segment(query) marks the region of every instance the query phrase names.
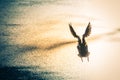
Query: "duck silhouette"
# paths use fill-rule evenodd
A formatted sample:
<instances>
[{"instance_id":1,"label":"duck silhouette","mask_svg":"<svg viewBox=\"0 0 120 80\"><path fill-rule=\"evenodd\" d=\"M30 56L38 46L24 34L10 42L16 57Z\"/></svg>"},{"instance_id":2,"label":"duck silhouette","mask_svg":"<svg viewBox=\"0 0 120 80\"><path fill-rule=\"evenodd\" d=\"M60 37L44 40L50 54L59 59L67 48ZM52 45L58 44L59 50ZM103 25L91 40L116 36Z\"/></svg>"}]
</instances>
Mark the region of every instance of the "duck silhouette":
<instances>
[{"instance_id":1,"label":"duck silhouette","mask_svg":"<svg viewBox=\"0 0 120 80\"><path fill-rule=\"evenodd\" d=\"M88 46L86 42L85 38L89 36L91 32L91 26L90 22L89 22L86 29L84 34L82 36L82 41L80 38L76 33L73 28L71 24L69 24L69 27L71 32L74 37L78 39L78 43L77 47L79 54L78 55L81 59L82 63L83 61L83 57L87 57L88 62L89 61L89 57L90 53L88 50Z\"/></svg>"}]
</instances>

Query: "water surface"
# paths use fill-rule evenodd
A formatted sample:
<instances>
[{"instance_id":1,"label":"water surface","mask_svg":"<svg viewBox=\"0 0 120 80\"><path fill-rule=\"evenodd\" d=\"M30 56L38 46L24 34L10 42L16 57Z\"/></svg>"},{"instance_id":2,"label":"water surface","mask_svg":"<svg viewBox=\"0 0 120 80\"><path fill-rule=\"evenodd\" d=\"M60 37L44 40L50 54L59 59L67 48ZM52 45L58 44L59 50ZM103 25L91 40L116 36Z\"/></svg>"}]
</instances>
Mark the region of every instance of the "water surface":
<instances>
[{"instance_id":1,"label":"water surface","mask_svg":"<svg viewBox=\"0 0 120 80\"><path fill-rule=\"evenodd\" d=\"M119 55L120 49L119 51L120 39L120 30L118 20L118 16L116 12L114 13L115 17L111 17L111 14L107 13L106 8L111 8L104 5L108 3L106 1L101 8L99 4L103 4L100 0L98 4L95 0L88 1L88 0L73 1L71 0L66 1L64 0L59 1L57 0L33 0L35 1L29 0L21 0L23 1L15 0L1 0L0 3L0 79L5 80L105 80L103 79L110 80L120 80L119 74L120 74L119 66L120 67L119 59L120 53ZM71 22L76 32L78 33L81 37L89 21L91 22L92 26L92 31L91 35L87 39L88 45L90 53L90 62L87 62L87 58L83 58L84 62L82 63L80 58L77 56L78 52L76 47L77 45L77 41L71 34L69 30L68 24ZM110 2L109 6L112 6L112 4L117 4L113 1L114 3ZM114 8L112 10L116 7L112 7Z\"/></svg>"}]
</instances>

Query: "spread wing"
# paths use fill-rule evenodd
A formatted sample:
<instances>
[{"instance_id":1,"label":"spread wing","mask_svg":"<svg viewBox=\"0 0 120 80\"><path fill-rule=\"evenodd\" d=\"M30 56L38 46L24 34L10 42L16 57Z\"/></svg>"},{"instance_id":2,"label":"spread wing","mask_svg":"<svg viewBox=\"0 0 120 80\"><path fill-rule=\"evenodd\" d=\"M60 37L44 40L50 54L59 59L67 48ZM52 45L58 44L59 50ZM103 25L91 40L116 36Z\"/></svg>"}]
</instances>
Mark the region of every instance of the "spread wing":
<instances>
[{"instance_id":1,"label":"spread wing","mask_svg":"<svg viewBox=\"0 0 120 80\"><path fill-rule=\"evenodd\" d=\"M85 37L89 36L91 32L91 26L90 21L86 29L84 34L82 35Z\"/></svg>"},{"instance_id":2,"label":"spread wing","mask_svg":"<svg viewBox=\"0 0 120 80\"><path fill-rule=\"evenodd\" d=\"M69 24L69 27L71 32L74 37L78 38L78 36L74 30L71 24Z\"/></svg>"}]
</instances>

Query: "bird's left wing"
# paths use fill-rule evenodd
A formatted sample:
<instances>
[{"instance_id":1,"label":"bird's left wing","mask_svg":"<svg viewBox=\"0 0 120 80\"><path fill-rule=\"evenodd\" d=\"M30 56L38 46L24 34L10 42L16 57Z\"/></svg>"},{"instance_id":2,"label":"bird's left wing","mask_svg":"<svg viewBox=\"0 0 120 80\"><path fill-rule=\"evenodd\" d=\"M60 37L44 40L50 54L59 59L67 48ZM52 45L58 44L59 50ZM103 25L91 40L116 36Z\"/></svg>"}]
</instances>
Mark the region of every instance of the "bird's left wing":
<instances>
[{"instance_id":1,"label":"bird's left wing","mask_svg":"<svg viewBox=\"0 0 120 80\"><path fill-rule=\"evenodd\" d=\"M85 37L89 36L91 32L91 26L90 21L86 29L84 34L82 35Z\"/></svg>"}]
</instances>

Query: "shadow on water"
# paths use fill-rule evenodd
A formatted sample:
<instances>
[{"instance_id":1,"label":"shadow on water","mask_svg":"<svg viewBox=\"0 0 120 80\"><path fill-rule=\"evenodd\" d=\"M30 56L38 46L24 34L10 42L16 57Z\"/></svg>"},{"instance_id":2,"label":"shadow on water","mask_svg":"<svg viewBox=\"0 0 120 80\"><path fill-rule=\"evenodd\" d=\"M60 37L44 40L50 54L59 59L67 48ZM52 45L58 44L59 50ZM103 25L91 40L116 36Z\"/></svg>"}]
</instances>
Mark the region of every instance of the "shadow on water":
<instances>
[{"instance_id":1,"label":"shadow on water","mask_svg":"<svg viewBox=\"0 0 120 80\"><path fill-rule=\"evenodd\" d=\"M39 67L0 67L0 80L62 80L64 79L60 76L57 75L59 74L54 72L48 71L42 71L33 72L30 70L35 70L33 71L37 70L35 69ZM42 68L41 68L42 70L44 69Z\"/></svg>"},{"instance_id":2,"label":"shadow on water","mask_svg":"<svg viewBox=\"0 0 120 80\"><path fill-rule=\"evenodd\" d=\"M19 54L21 55L27 53L25 52L30 52L38 49L41 50L45 49L49 50L49 47L48 49L46 48L42 48L40 45L39 47L35 45L29 45L21 44L11 43L11 39L10 36L12 35L11 32L10 33L8 27L6 28L7 27L3 27L0 33L0 80L64 80L64 78L60 76L57 72L53 72L40 67L32 66L34 67L29 66L31 67L25 67L17 66L11 67L10 65L9 67L9 62L12 66L13 65L15 64L13 63L11 64L12 61L13 60L17 57L15 56L19 56ZM53 46L51 47L50 45L50 49L53 49L55 47L59 45L55 44L54 47ZM64 42L63 44L65 44ZM7 64L8 66L6 66ZM40 71L37 71L38 70Z\"/></svg>"},{"instance_id":3,"label":"shadow on water","mask_svg":"<svg viewBox=\"0 0 120 80\"><path fill-rule=\"evenodd\" d=\"M113 30L108 32L99 34L92 36L91 40L90 38L89 40L93 41L98 40L102 38L108 37L107 38L111 41L115 41L113 42L118 41L120 41L120 40L119 36L116 35L120 33L120 28L117 28ZM114 36L114 37L113 38L113 36Z\"/></svg>"},{"instance_id":4,"label":"shadow on water","mask_svg":"<svg viewBox=\"0 0 120 80\"><path fill-rule=\"evenodd\" d=\"M107 35L114 35L118 33L120 33L120 28L118 28L113 31L106 34Z\"/></svg>"}]
</instances>

